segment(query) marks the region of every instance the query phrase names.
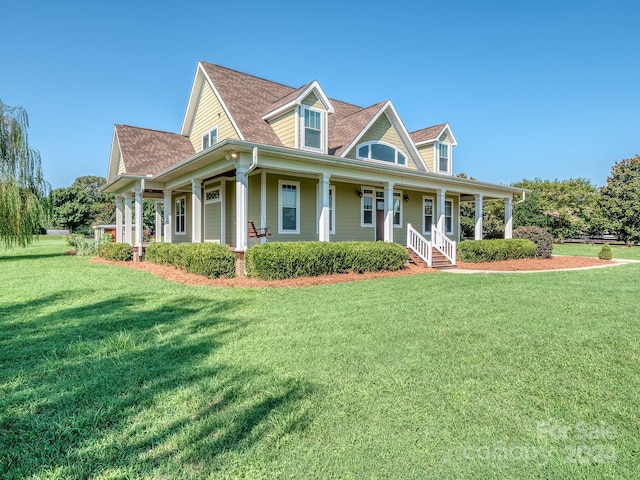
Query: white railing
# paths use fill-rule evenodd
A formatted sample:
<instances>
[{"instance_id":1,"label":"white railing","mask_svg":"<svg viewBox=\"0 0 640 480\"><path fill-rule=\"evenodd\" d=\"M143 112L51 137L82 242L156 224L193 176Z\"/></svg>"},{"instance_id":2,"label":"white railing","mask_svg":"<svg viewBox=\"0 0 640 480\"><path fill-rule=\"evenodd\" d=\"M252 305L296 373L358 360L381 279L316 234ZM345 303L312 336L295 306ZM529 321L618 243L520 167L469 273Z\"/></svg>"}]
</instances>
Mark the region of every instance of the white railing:
<instances>
[{"instance_id":1,"label":"white railing","mask_svg":"<svg viewBox=\"0 0 640 480\"><path fill-rule=\"evenodd\" d=\"M451 240L441 231L434 225L432 225L432 233L431 238L434 247L444 255L452 264L452 265L456 265L456 242Z\"/></svg>"},{"instance_id":2,"label":"white railing","mask_svg":"<svg viewBox=\"0 0 640 480\"><path fill-rule=\"evenodd\" d=\"M407 247L409 248L430 267L432 266L432 244L410 225L410 222L407 226Z\"/></svg>"}]
</instances>

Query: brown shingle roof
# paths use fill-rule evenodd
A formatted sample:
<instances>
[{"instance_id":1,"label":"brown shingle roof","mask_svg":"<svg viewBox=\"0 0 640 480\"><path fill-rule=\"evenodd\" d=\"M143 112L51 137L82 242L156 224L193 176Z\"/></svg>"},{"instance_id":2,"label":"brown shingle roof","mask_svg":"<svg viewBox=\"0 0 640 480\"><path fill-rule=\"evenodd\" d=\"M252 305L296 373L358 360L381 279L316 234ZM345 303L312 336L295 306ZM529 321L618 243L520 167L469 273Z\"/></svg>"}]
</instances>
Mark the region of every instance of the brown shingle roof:
<instances>
[{"instance_id":1,"label":"brown shingle roof","mask_svg":"<svg viewBox=\"0 0 640 480\"><path fill-rule=\"evenodd\" d=\"M445 123L440 124L421 129L410 133L410 135L414 143L418 143L434 139L442 130L446 125Z\"/></svg>"},{"instance_id":2,"label":"brown shingle roof","mask_svg":"<svg viewBox=\"0 0 640 480\"><path fill-rule=\"evenodd\" d=\"M173 133L118 124L115 127L125 168L125 173L133 175L141 175L154 174L196 153L188 137Z\"/></svg>"},{"instance_id":3,"label":"brown shingle roof","mask_svg":"<svg viewBox=\"0 0 640 480\"><path fill-rule=\"evenodd\" d=\"M364 109L332 100L336 113L329 117L329 130L330 134L329 141L329 153L338 156L344 153L344 149L349 145L364 128L379 111L386 102L381 102Z\"/></svg>"}]
</instances>

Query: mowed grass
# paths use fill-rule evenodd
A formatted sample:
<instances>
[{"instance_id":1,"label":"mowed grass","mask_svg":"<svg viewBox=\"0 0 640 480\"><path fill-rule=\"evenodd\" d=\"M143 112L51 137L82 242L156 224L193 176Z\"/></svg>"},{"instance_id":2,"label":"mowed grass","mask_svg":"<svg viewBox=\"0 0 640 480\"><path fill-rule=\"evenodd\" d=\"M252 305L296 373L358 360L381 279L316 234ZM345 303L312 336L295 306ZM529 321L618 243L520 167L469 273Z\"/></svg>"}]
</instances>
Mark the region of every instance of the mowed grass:
<instances>
[{"instance_id":1,"label":"mowed grass","mask_svg":"<svg viewBox=\"0 0 640 480\"><path fill-rule=\"evenodd\" d=\"M597 257L602 248L602 244L588 244L566 243L564 244L554 244L553 249L553 254L558 255L567 255L580 256ZM623 259L640 260L640 247L636 246L629 247L620 245L611 245L612 254L614 259Z\"/></svg>"},{"instance_id":2,"label":"mowed grass","mask_svg":"<svg viewBox=\"0 0 640 480\"><path fill-rule=\"evenodd\" d=\"M295 289L242 289L197 287L175 284L134 269L97 265L83 258L60 255L67 248L60 239L44 238L32 248L0 253L0 475L4 478L403 478L635 478L640 460L640 367L640 264L585 271L530 274L459 275L440 273Z\"/></svg>"}]
</instances>

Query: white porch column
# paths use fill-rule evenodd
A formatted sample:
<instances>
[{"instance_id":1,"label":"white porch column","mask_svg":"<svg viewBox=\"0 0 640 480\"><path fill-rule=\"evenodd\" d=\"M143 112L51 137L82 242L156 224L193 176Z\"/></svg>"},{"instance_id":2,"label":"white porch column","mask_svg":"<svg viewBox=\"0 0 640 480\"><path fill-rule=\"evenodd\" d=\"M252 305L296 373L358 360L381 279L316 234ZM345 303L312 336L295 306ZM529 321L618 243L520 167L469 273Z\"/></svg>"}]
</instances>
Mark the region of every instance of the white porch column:
<instances>
[{"instance_id":1,"label":"white porch column","mask_svg":"<svg viewBox=\"0 0 640 480\"><path fill-rule=\"evenodd\" d=\"M512 238L513 227L512 226L512 197L507 197L509 198L505 198L505 222L504 239L508 239Z\"/></svg>"},{"instance_id":2,"label":"white porch column","mask_svg":"<svg viewBox=\"0 0 640 480\"><path fill-rule=\"evenodd\" d=\"M144 187L143 180L136 184L135 191L135 246L139 246L139 253L141 253L143 237L143 200L142 195Z\"/></svg>"},{"instance_id":3,"label":"white porch column","mask_svg":"<svg viewBox=\"0 0 640 480\"><path fill-rule=\"evenodd\" d=\"M168 243L172 242L172 190L165 190L164 193L164 242Z\"/></svg>"},{"instance_id":4,"label":"white porch column","mask_svg":"<svg viewBox=\"0 0 640 480\"><path fill-rule=\"evenodd\" d=\"M202 243L202 190L201 181L198 179L192 179L192 201L191 199L192 207L192 243Z\"/></svg>"},{"instance_id":5,"label":"white porch column","mask_svg":"<svg viewBox=\"0 0 640 480\"><path fill-rule=\"evenodd\" d=\"M437 192L437 220L436 225L437 229L441 231L441 232L445 232L445 193L446 193L444 189L438 189Z\"/></svg>"},{"instance_id":6,"label":"white porch column","mask_svg":"<svg viewBox=\"0 0 640 480\"><path fill-rule=\"evenodd\" d=\"M162 202L158 200L154 202L155 208L155 225L156 243L160 243L162 239L162 230L163 228L161 210L160 206Z\"/></svg>"},{"instance_id":7,"label":"white porch column","mask_svg":"<svg viewBox=\"0 0 640 480\"><path fill-rule=\"evenodd\" d=\"M131 193L128 192L124 194L125 209L125 213L124 240L125 243L132 244L132 203L133 205Z\"/></svg>"},{"instance_id":8,"label":"white porch column","mask_svg":"<svg viewBox=\"0 0 640 480\"><path fill-rule=\"evenodd\" d=\"M384 194L385 204L384 231L384 242L392 243L394 239L393 232L393 192L394 184L391 182L387 182L385 185L385 190Z\"/></svg>"},{"instance_id":9,"label":"white porch column","mask_svg":"<svg viewBox=\"0 0 640 480\"><path fill-rule=\"evenodd\" d=\"M236 163L236 168L236 251L246 251L248 243L248 178L247 174L249 165Z\"/></svg>"},{"instance_id":10,"label":"white porch column","mask_svg":"<svg viewBox=\"0 0 640 480\"><path fill-rule=\"evenodd\" d=\"M264 229L268 227L266 218L267 214L266 205L267 199L266 188L266 172L263 168L260 173L261 177L260 202L260 228ZM266 243L267 237L265 236L260 238L260 243Z\"/></svg>"},{"instance_id":11,"label":"white porch column","mask_svg":"<svg viewBox=\"0 0 640 480\"><path fill-rule=\"evenodd\" d=\"M327 242L330 241L330 193L329 182L330 176L327 174L322 174L319 180L319 202L320 210L318 230L319 232L319 241L323 241Z\"/></svg>"},{"instance_id":12,"label":"white porch column","mask_svg":"<svg viewBox=\"0 0 640 480\"><path fill-rule=\"evenodd\" d=\"M483 236L483 196L480 194L475 194L475 231L474 240L482 240Z\"/></svg>"},{"instance_id":13,"label":"white porch column","mask_svg":"<svg viewBox=\"0 0 640 480\"><path fill-rule=\"evenodd\" d=\"M116 230L115 235L114 242L121 243L123 240L123 195L115 195L116 211Z\"/></svg>"}]
</instances>

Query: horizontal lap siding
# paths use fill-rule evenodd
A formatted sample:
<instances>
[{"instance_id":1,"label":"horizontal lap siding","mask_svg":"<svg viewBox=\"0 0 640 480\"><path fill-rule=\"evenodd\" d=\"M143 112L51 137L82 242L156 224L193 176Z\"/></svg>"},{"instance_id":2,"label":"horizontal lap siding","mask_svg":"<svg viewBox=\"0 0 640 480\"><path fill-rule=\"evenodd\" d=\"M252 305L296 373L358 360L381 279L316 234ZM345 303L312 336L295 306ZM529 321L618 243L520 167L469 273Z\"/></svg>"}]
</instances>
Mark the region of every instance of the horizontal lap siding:
<instances>
[{"instance_id":1,"label":"horizontal lap siding","mask_svg":"<svg viewBox=\"0 0 640 480\"><path fill-rule=\"evenodd\" d=\"M314 93L310 93L304 100L303 98L302 104L306 105L307 106L321 110L325 110L323 105Z\"/></svg>"},{"instance_id":2,"label":"horizontal lap siding","mask_svg":"<svg viewBox=\"0 0 640 480\"><path fill-rule=\"evenodd\" d=\"M336 196L335 203L335 235L331 235L331 241L349 241L353 240L364 241L371 241L375 239L375 227L361 227L361 200L356 193L361 187L361 185L340 183L334 183Z\"/></svg>"},{"instance_id":3,"label":"horizontal lap siding","mask_svg":"<svg viewBox=\"0 0 640 480\"><path fill-rule=\"evenodd\" d=\"M270 227L270 241L313 241L318 239L316 220L316 192L318 181L313 179L274 174L267 174L267 220ZM300 219L299 234L279 234L278 231L278 184L279 180L299 182L300 210Z\"/></svg>"},{"instance_id":4,"label":"horizontal lap siding","mask_svg":"<svg viewBox=\"0 0 640 480\"><path fill-rule=\"evenodd\" d=\"M217 125L218 129L218 140L221 141L228 138L239 139L239 136L210 85L206 82L202 85L196 109L190 134L190 139L196 152L202 151L202 135Z\"/></svg>"},{"instance_id":5,"label":"horizontal lap siding","mask_svg":"<svg viewBox=\"0 0 640 480\"><path fill-rule=\"evenodd\" d=\"M419 147L418 150L420 154L425 162L429 171L431 172L435 172L434 159L434 144L427 144L429 145Z\"/></svg>"},{"instance_id":6,"label":"horizontal lap siding","mask_svg":"<svg viewBox=\"0 0 640 480\"><path fill-rule=\"evenodd\" d=\"M225 224L226 234L226 244L232 246L236 246L236 202L235 193L236 189L235 185L235 181L225 181L226 220Z\"/></svg>"},{"instance_id":7,"label":"horizontal lap siding","mask_svg":"<svg viewBox=\"0 0 640 480\"><path fill-rule=\"evenodd\" d=\"M270 124L279 139L285 147L294 148L295 146L295 110L292 110L271 121Z\"/></svg>"}]
</instances>

